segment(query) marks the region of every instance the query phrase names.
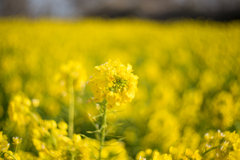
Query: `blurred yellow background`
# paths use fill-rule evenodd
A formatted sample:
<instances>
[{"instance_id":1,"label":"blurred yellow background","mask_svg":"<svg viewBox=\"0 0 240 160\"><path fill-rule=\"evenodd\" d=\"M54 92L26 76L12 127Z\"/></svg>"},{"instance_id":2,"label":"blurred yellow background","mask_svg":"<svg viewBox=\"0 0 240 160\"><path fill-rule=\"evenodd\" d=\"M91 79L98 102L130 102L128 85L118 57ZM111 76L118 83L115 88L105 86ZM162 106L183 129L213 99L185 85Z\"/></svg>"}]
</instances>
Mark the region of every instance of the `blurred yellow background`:
<instances>
[{"instance_id":1,"label":"blurred yellow background","mask_svg":"<svg viewBox=\"0 0 240 160\"><path fill-rule=\"evenodd\" d=\"M68 121L67 111L68 99L61 96L65 94L56 82L56 76L59 72L62 65L72 61L80 62L88 77L92 75L94 67L104 63L110 59L119 60L126 65L130 63L133 67L133 73L139 77L138 84L138 91L132 102L117 108L117 114L109 114L108 123L121 123L122 125L113 127L113 135L125 137L124 141L129 157L135 157L139 151L149 149L157 149L161 152L168 152L170 146L182 144L186 148L196 150L199 146L205 133L218 130L227 131L240 131L240 47L240 21L223 22L192 20L185 20L158 22L149 20L127 19L115 19L109 20L97 18L67 21L43 19L34 20L9 18L1 18L0 23L0 129L12 136L21 133L16 129L9 130L5 123L8 119L8 107L10 99L16 94L23 93L31 99L40 99L40 104L36 110L43 119L54 119L57 123L61 120ZM87 85L84 91L76 92L75 117L75 133L79 133L94 137L86 132L93 129L88 118L88 114L97 114L97 110L94 104L86 103L93 95Z\"/></svg>"}]
</instances>

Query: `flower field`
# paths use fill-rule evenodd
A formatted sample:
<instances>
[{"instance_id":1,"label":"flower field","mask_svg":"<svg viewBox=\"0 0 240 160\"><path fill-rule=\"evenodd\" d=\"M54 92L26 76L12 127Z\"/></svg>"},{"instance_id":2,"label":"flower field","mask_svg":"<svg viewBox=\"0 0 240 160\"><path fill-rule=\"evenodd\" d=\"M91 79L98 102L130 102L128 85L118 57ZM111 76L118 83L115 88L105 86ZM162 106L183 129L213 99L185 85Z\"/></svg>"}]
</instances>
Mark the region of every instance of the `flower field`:
<instances>
[{"instance_id":1,"label":"flower field","mask_svg":"<svg viewBox=\"0 0 240 160\"><path fill-rule=\"evenodd\" d=\"M31 20L22 18L18 19L0 19L0 160L92 160L96 159L123 160L202 160L206 159L223 160L240 160L240 21L224 22L189 20L157 22L148 20L128 19L88 19L63 21L49 19Z\"/></svg>"}]
</instances>

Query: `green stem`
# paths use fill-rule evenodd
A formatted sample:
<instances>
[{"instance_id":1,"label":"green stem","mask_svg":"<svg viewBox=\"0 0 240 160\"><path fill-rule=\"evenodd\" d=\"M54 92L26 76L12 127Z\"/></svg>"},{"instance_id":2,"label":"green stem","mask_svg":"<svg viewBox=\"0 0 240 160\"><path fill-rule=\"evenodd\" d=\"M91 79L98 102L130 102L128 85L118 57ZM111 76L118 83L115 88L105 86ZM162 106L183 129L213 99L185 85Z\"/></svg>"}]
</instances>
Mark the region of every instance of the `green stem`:
<instances>
[{"instance_id":1,"label":"green stem","mask_svg":"<svg viewBox=\"0 0 240 160\"><path fill-rule=\"evenodd\" d=\"M73 83L73 79L71 78L69 78L68 88L69 94L69 131L68 129L69 133L69 138L72 138L73 134L74 126L74 94Z\"/></svg>"},{"instance_id":2,"label":"green stem","mask_svg":"<svg viewBox=\"0 0 240 160\"><path fill-rule=\"evenodd\" d=\"M217 146L213 147L201 154L203 156L212 150L213 150L220 147L221 146Z\"/></svg>"},{"instance_id":3,"label":"green stem","mask_svg":"<svg viewBox=\"0 0 240 160\"><path fill-rule=\"evenodd\" d=\"M18 145L16 143L15 154L17 151Z\"/></svg>"},{"instance_id":4,"label":"green stem","mask_svg":"<svg viewBox=\"0 0 240 160\"><path fill-rule=\"evenodd\" d=\"M33 114L34 113L30 111L29 114L38 124L40 124L39 119Z\"/></svg>"},{"instance_id":5,"label":"green stem","mask_svg":"<svg viewBox=\"0 0 240 160\"><path fill-rule=\"evenodd\" d=\"M104 107L103 110L103 114L102 125L101 129L102 127L101 132L100 143L99 156L99 160L101 160L101 156L102 148L104 147L105 135L107 125L106 121L107 123L107 110L106 105L102 106Z\"/></svg>"},{"instance_id":6,"label":"green stem","mask_svg":"<svg viewBox=\"0 0 240 160\"><path fill-rule=\"evenodd\" d=\"M90 121L95 128L97 132L98 129L99 131L99 129L93 121L91 117L89 116ZM95 136L97 140L100 140L99 135L99 133L95 133Z\"/></svg>"}]
</instances>

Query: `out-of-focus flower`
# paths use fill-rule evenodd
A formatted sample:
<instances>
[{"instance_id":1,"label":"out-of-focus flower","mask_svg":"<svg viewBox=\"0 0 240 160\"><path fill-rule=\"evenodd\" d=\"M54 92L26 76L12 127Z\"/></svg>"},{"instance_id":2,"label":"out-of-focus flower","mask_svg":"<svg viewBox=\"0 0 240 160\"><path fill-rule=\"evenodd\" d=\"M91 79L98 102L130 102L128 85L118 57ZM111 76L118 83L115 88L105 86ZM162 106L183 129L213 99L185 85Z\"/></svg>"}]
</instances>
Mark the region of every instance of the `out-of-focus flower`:
<instances>
[{"instance_id":1,"label":"out-of-focus flower","mask_svg":"<svg viewBox=\"0 0 240 160\"><path fill-rule=\"evenodd\" d=\"M35 107L39 107L40 100L38 99L32 99L32 105Z\"/></svg>"},{"instance_id":2,"label":"out-of-focus flower","mask_svg":"<svg viewBox=\"0 0 240 160\"><path fill-rule=\"evenodd\" d=\"M136 159L137 160L172 160L172 158L171 154L162 154L160 153L156 150L153 151L153 153L151 149L147 149L144 153L144 151L141 151L137 154Z\"/></svg>"},{"instance_id":3,"label":"out-of-focus flower","mask_svg":"<svg viewBox=\"0 0 240 160\"><path fill-rule=\"evenodd\" d=\"M66 96L68 92L68 87L69 85L73 85L75 91L78 91L83 89L84 87L85 89L86 76L87 78L86 73L82 66L79 62L71 61L70 61L67 63L62 65L60 71L61 72L57 74L55 78L57 82L58 82L60 87L57 89L60 89L63 96ZM71 83L73 84L68 84Z\"/></svg>"},{"instance_id":4,"label":"out-of-focus flower","mask_svg":"<svg viewBox=\"0 0 240 160\"><path fill-rule=\"evenodd\" d=\"M57 124L54 120L41 120L39 124L35 126L32 130L32 135L31 133L33 143L35 147L39 153L41 159L60 159L60 160L64 159L63 157L70 159L74 155L75 159L80 160L84 159L89 160L89 152L87 143L81 139L81 136L77 134L74 134L72 139L70 139L67 135L67 130L68 126L65 122L61 121Z\"/></svg>"},{"instance_id":5,"label":"out-of-focus flower","mask_svg":"<svg viewBox=\"0 0 240 160\"><path fill-rule=\"evenodd\" d=\"M11 120L15 122L19 125L24 125L28 124L31 119L30 112L31 102L26 96L22 95L15 95L11 101L10 101L8 109L8 113Z\"/></svg>"},{"instance_id":6,"label":"out-of-focus flower","mask_svg":"<svg viewBox=\"0 0 240 160\"><path fill-rule=\"evenodd\" d=\"M4 151L2 152L9 150L7 149L11 146L10 145L7 140L7 136L5 134L4 136L2 132L0 132L0 152L1 152Z\"/></svg>"},{"instance_id":7,"label":"out-of-focus flower","mask_svg":"<svg viewBox=\"0 0 240 160\"><path fill-rule=\"evenodd\" d=\"M22 142L22 138L16 137L11 138L13 139L13 144L17 145L21 143Z\"/></svg>"}]
</instances>

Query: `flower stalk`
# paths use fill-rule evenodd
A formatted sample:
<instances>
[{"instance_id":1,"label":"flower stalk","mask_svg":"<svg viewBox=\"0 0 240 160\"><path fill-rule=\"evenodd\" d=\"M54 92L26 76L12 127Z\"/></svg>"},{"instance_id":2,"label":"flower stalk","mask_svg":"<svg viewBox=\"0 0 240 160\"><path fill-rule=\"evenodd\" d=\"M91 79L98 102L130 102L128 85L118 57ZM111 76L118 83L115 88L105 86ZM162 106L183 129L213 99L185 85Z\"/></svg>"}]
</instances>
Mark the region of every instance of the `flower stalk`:
<instances>
[{"instance_id":1,"label":"flower stalk","mask_svg":"<svg viewBox=\"0 0 240 160\"><path fill-rule=\"evenodd\" d=\"M103 104L103 112L102 119L103 117L102 122L101 132L100 137L101 135L100 139L100 143L99 156L99 160L101 160L101 155L102 149L104 146L105 138L107 123L107 109L106 104Z\"/></svg>"},{"instance_id":2,"label":"flower stalk","mask_svg":"<svg viewBox=\"0 0 240 160\"><path fill-rule=\"evenodd\" d=\"M70 76L69 78L68 88L69 94L69 131L68 129L69 138L72 138L74 130L74 93L73 84L73 80Z\"/></svg>"}]
</instances>

